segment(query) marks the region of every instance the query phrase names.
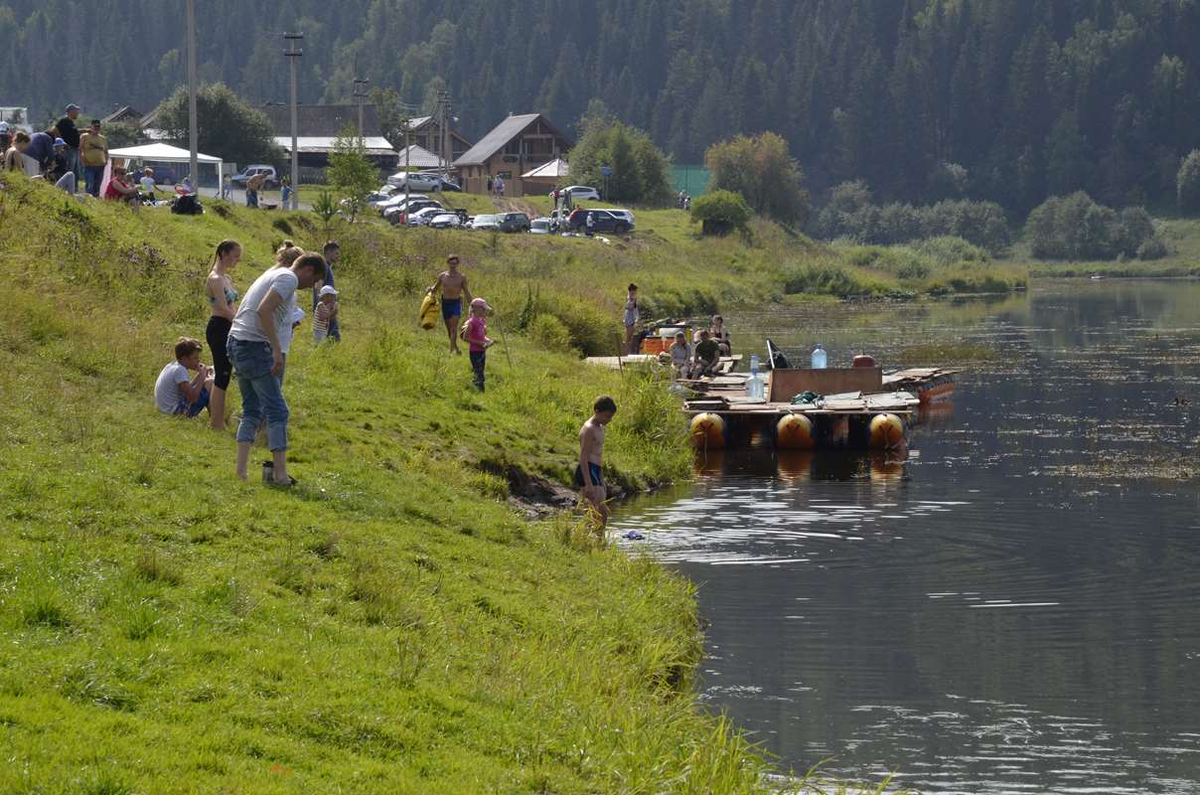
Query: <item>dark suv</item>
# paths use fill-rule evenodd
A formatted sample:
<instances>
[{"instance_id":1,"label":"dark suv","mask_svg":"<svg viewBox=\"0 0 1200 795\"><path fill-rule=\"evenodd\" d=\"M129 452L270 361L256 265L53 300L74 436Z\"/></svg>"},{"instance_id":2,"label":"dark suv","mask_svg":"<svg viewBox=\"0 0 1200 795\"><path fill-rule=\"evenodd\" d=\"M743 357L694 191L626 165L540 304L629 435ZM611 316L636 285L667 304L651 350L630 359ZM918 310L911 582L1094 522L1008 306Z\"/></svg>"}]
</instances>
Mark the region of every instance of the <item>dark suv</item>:
<instances>
[{"instance_id":1,"label":"dark suv","mask_svg":"<svg viewBox=\"0 0 1200 795\"><path fill-rule=\"evenodd\" d=\"M628 232L631 227L628 221L605 210L587 210L581 208L572 213L568 218L568 225L575 232L585 232L589 231L622 234ZM593 223L590 228L587 224L587 219L589 215L593 217Z\"/></svg>"},{"instance_id":2,"label":"dark suv","mask_svg":"<svg viewBox=\"0 0 1200 795\"><path fill-rule=\"evenodd\" d=\"M528 232L531 227L531 222L529 218L526 214L519 212L510 212L499 215L498 226L501 231L508 232Z\"/></svg>"}]
</instances>

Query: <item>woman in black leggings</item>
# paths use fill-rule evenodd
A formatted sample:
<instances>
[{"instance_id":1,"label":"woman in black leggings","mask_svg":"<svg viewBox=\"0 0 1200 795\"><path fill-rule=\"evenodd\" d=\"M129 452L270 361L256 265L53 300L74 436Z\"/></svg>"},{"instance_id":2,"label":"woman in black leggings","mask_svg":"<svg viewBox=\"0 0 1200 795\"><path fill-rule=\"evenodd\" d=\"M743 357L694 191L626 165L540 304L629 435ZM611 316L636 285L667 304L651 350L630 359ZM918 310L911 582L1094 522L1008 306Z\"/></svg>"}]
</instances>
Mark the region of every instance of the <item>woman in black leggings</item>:
<instances>
[{"instance_id":1,"label":"woman in black leggings","mask_svg":"<svg viewBox=\"0 0 1200 795\"><path fill-rule=\"evenodd\" d=\"M207 278L205 290L211 313L206 330L206 339L213 358L214 381L210 403L210 413L213 430L222 430L226 429L225 410L226 391L229 385L233 368L227 353L227 340L237 306L238 292L234 287L229 273L240 261L242 246L235 240L227 239L217 245L212 268Z\"/></svg>"}]
</instances>

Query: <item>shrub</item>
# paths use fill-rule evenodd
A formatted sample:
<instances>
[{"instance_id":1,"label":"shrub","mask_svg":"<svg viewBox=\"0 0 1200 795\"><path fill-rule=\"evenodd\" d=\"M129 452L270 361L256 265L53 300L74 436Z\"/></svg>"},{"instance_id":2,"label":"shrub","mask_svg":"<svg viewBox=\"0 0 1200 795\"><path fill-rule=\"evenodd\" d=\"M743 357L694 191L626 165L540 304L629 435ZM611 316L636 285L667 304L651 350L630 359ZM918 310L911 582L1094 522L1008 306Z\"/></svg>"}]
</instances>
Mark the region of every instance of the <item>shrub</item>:
<instances>
[{"instance_id":1,"label":"shrub","mask_svg":"<svg viewBox=\"0 0 1200 795\"><path fill-rule=\"evenodd\" d=\"M988 262L989 257L986 251L959 237L947 236L940 236L917 242L913 247L917 252L943 267L980 264Z\"/></svg>"},{"instance_id":2,"label":"shrub","mask_svg":"<svg viewBox=\"0 0 1200 795\"><path fill-rule=\"evenodd\" d=\"M834 190L829 203L818 218L817 231L826 239L848 237L865 244L895 245L934 237L949 236L961 238L995 256L1003 253L1011 245L1012 235L1004 211L997 203L966 200L946 200L930 206L918 206L896 202L880 205L870 204L870 193L863 182L841 184Z\"/></svg>"},{"instance_id":3,"label":"shrub","mask_svg":"<svg viewBox=\"0 0 1200 795\"><path fill-rule=\"evenodd\" d=\"M715 191L737 191L756 212L784 223L795 222L804 224L810 209L810 196L804 185L804 174L796 160L790 155L787 141L776 133L765 132L757 136L738 135L734 139L711 145L705 153L705 164L711 171L710 188Z\"/></svg>"},{"instance_id":4,"label":"shrub","mask_svg":"<svg viewBox=\"0 0 1200 795\"><path fill-rule=\"evenodd\" d=\"M1170 253L1167 245L1163 239L1157 236L1154 236L1147 239L1138 247L1137 252L1138 258L1144 261L1156 260L1164 258Z\"/></svg>"},{"instance_id":5,"label":"shrub","mask_svg":"<svg viewBox=\"0 0 1200 795\"><path fill-rule=\"evenodd\" d=\"M1193 151L1183 159L1176 178L1177 196L1180 209L1185 212L1195 212L1200 211L1200 149Z\"/></svg>"},{"instance_id":6,"label":"shrub","mask_svg":"<svg viewBox=\"0 0 1200 795\"><path fill-rule=\"evenodd\" d=\"M531 339L545 349L556 351L566 351L572 348L572 340L570 330L556 316L549 314L538 314L530 324L528 332Z\"/></svg>"},{"instance_id":7,"label":"shrub","mask_svg":"<svg viewBox=\"0 0 1200 795\"><path fill-rule=\"evenodd\" d=\"M726 233L734 229L744 230L750 218L750 209L744 198L738 193L726 190L717 190L693 200L690 213L693 219L702 222L705 233Z\"/></svg>"},{"instance_id":8,"label":"shrub","mask_svg":"<svg viewBox=\"0 0 1200 795\"><path fill-rule=\"evenodd\" d=\"M1034 258L1055 260L1064 259L1104 260L1115 259L1118 255L1135 256L1143 242L1154 234L1153 224L1145 211L1139 208L1128 208L1119 214L1110 208L1097 204L1085 192L1077 192L1066 197L1052 197L1031 212L1027 221L1025 233L1030 242Z\"/></svg>"}]
</instances>

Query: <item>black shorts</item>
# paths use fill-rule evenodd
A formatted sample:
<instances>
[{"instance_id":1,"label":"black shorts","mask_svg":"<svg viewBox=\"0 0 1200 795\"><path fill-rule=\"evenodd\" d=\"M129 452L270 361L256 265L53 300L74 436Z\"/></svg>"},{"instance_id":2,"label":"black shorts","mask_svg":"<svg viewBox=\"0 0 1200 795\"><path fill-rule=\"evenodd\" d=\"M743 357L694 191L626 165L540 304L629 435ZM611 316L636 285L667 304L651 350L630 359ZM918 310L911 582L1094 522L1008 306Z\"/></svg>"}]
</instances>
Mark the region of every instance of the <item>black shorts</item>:
<instances>
[{"instance_id":1,"label":"black shorts","mask_svg":"<svg viewBox=\"0 0 1200 795\"><path fill-rule=\"evenodd\" d=\"M213 357L214 379L214 387L227 390L230 382L233 368L227 352L227 341L231 326L231 321L225 318L213 315L209 320L206 330L206 340Z\"/></svg>"}]
</instances>

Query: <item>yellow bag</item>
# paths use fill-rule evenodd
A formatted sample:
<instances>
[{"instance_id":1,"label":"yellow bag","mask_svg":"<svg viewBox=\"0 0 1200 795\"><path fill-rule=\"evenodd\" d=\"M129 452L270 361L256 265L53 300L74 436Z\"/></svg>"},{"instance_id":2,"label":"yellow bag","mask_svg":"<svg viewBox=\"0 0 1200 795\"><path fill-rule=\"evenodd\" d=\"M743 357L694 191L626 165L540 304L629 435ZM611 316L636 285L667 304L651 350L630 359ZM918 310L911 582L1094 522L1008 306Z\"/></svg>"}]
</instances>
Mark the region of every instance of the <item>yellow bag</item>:
<instances>
[{"instance_id":1,"label":"yellow bag","mask_svg":"<svg viewBox=\"0 0 1200 795\"><path fill-rule=\"evenodd\" d=\"M422 301L419 316L419 322L421 327L426 330L430 330L434 328L436 324L438 315L438 302L432 293L427 293Z\"/></svg>"}]
</instances>

